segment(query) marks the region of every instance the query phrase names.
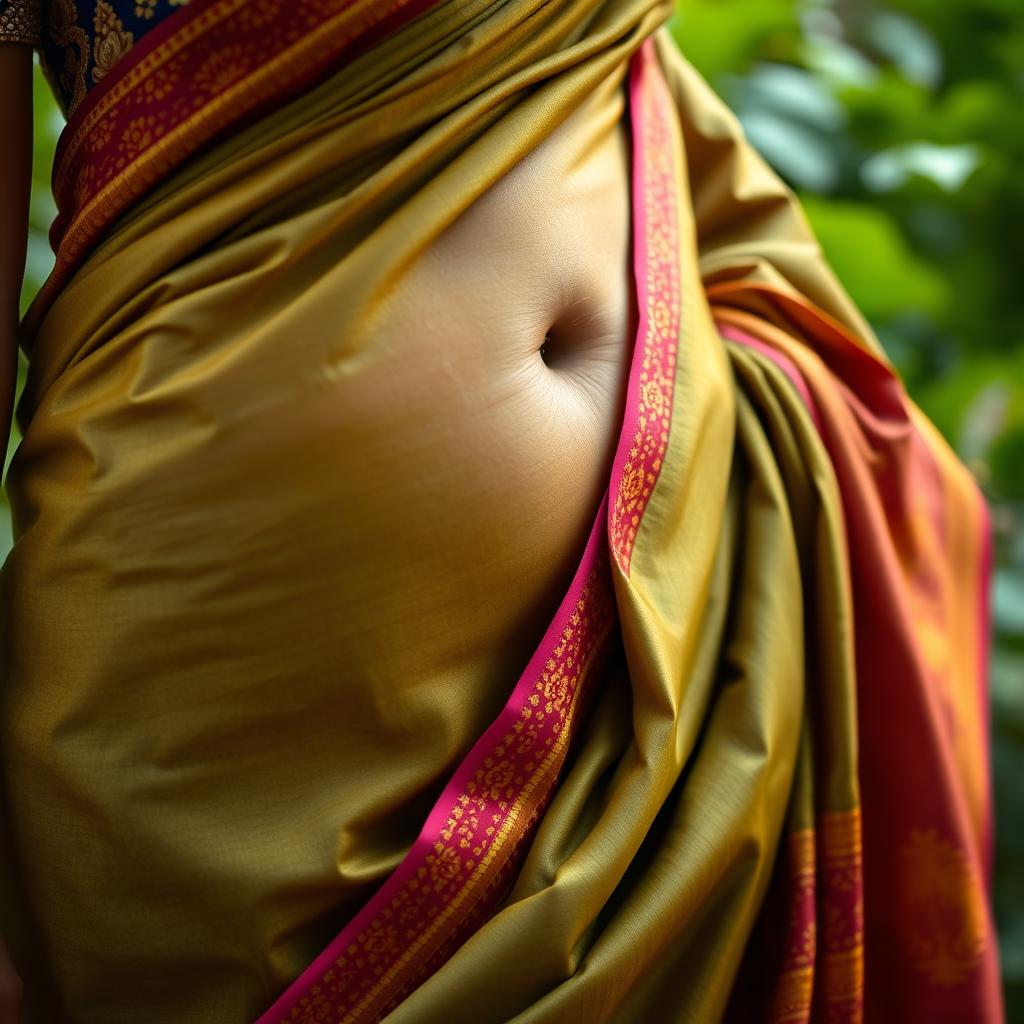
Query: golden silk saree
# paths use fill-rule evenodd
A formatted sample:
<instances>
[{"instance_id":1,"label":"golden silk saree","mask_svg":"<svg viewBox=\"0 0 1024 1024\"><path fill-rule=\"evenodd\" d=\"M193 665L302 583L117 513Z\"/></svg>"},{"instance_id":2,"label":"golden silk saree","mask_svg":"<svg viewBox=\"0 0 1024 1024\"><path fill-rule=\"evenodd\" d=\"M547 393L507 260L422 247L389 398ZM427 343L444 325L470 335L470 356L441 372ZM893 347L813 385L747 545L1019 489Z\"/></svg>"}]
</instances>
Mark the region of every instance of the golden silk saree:
<instances>
[{"instance_id":1,"label":"golden silk saree","mask_svg":"<svg viewBox=\"0 0 1024 1024\"><path fill-rule=\"evenodd\" d=\"M31 372L18 413L24 436L9 473L16 542L3 570L4 929L38 993L38 1020L499 1022L626 1021L998 1021L1002 1013L990 899L991 814L986 712L988 528L985 506L970 477L908 398L876 341L826 267L792 196L745 143L735 121L659 31L672 5L646 0L311 4L304 14L329 32L288 34L272 4L192 3L150 35L120 76L81 105L57 159L57 268L25 320ZM319 443L288 463L252 452L255 435L273 455L267 415L320 424L322 390L372 372L375 314L430 243L609 79L621 87L631 146L633 267L638 321L618 443L604 497L564 598L531 650L511 651L501 679L446 674L393 654L402 620L377 624L330 532L378 513L346 504ZM236 32L238 62L204 93L181 83ZM461 597L411 568L402 588L426 588L437 613L418 628L441 630ZM361 644L338 651L333 636L354 617Z\"/></svg>"}]
</instances>

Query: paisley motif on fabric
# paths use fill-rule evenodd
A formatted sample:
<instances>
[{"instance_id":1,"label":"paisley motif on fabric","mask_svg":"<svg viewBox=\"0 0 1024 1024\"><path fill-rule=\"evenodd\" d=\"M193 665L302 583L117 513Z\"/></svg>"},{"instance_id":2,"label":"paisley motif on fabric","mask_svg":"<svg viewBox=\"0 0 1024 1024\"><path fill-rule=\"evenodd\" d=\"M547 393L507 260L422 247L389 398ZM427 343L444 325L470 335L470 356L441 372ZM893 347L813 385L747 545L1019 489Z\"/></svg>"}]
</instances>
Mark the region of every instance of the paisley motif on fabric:
<instances>
[{"instance_id":1,"label":"paisley motif on fabric","mask_svg":"<svg viewBox=\"0 0 1024 1024\"><path fill-rule=\"evenodd\" d=\"M932 985L951 989L968 979L977 966L986 948L987 927L985 902L977 876L964 852L945 839L934 829L913 829L900 850L900 867L908 932L906 939L910 960Z\"/></svg>"},{"instance_id":2,"label":"paisley motif on fabric","mask_svg":"<svg viewBox=\"0 0 1024 1024\"><path fill-rule=\"evenodd\" d=\"M123 23L107 0L98 0L94 20L94 34L92 80L98 82L131 47L134 41L133 33L125 30Z\"/></svg>"}]
</instances>

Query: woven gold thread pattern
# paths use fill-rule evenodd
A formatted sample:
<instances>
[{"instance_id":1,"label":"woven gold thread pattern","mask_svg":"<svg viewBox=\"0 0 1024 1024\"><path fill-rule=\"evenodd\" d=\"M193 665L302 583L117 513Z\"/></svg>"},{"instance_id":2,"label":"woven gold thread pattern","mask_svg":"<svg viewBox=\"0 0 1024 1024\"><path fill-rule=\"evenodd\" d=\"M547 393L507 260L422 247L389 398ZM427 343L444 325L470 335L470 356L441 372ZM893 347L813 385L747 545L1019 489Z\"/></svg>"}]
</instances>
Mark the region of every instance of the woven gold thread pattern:
<instances>
[{"instance_id":1,"label":"woven gold thread pattern","mask_svg":"<svg viewBox=\"0 0 1024 1024\"><path fill-rule=\"evenodd\" d=\"M41 0L0 0L0 42L13 42L28 43L38 47L41 43L42 33L42 15Z\"/></svg>"}]
</instances>

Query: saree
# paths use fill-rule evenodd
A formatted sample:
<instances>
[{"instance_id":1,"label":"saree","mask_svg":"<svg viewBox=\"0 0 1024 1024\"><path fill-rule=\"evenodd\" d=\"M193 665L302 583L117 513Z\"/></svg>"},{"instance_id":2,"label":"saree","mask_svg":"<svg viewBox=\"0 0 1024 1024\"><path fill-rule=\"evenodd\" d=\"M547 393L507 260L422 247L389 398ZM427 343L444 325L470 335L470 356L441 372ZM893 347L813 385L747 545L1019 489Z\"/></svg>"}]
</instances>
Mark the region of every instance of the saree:
<instances>
[{"instance_id":1,"label":"saree","mask_svg":"<svg viewBox=\"0 0 1024 1024\"><path fill-rule=\"evenodd\" d=\"M413 18L371 28L341 67L152 178L124 178L125 206L98 228L105 195L86 180L58 234L74 240L25 322L30 374L17 415L24 435L8 473L16 541L3 569L3 928L37 1002L32 1020L514 1022L1001 1020L997 957L990 901L991 816L986 714L988 515L971 478L907 396L872 334L828 269L793 197L744 141L739 126L663 33L672 5L651 0L465 0L416 6ZM631 149L633 262L638 320L618 442L604 496L595 503L550 479L550 492L593 524L555 610L499 649L500 673L451 651L498 645L480 601L414 560L375 590L387 529L417 531L398 509L353 501L354 482L331 475L332 444L387 451L387 439L327 415L338 382L369 381L388 354L373 344L381 310L433 243L600 87L620 89ZM502 531L458 503L438 504L430 529L474 532L474 543L502 547ZM437 633L453 639L436 663L415 655ZM388 453L412 476L415 458Z\"/></svg>"}]
</instances>

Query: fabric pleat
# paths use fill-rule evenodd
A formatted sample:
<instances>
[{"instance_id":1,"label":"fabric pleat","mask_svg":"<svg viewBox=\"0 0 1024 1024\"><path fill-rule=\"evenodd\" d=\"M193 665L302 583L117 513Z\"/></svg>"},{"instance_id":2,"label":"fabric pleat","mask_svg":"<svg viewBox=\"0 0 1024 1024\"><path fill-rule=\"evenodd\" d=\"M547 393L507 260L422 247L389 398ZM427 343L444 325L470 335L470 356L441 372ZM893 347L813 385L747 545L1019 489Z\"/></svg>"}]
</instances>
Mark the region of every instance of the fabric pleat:
<instances>
[{"instance_id":1,"label":"fabric pleat","mask_svg":"<svg viewBox=\"0 0 1024 1024\"><path fill-rule=\"evenodd\" d=\"M674 6L663 0L463 0L439 3L309 89L198 153L120 217L55 299L34 335L19 421L24 435L8 474L16 541L2 571L2 851L0 928L25 972L34 1022L254 1022L399 866L455 768L503 707L569 586L609 483L609 466L575 467L572 431L524 415L510 426L466 384L491 366L486 338L470 366L387 329L413 276L425 274L461 218L596 97L593 139L634 131L638 60L669 127L646 149L674 184L639 216L672 218L678 306L667 388L625 396L667 425L624 561L612 530L608 582L616 620L569 755L502 902L385 1017L390 1024L615 1022L1001 1020L986 849L990 825L983 680L986 510L969 476L911 403L871 332L826 265L794 198L747 144L736 121L678 52L663 27ZM425 328L458 316L459 294L416 311ZM416 391L395 384L410 358L426 368ZM485 295L501 321L504 283L494 279ZM610 467L613 505L628 443Z\"/></svg>"}]
</instances>

